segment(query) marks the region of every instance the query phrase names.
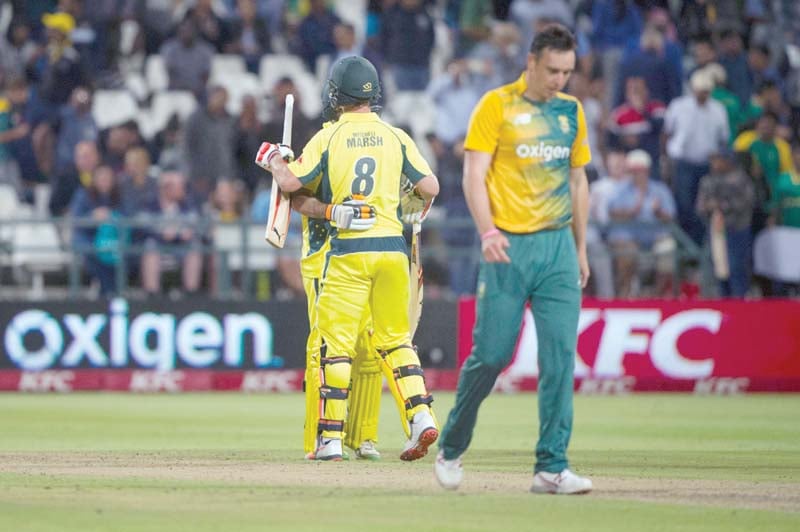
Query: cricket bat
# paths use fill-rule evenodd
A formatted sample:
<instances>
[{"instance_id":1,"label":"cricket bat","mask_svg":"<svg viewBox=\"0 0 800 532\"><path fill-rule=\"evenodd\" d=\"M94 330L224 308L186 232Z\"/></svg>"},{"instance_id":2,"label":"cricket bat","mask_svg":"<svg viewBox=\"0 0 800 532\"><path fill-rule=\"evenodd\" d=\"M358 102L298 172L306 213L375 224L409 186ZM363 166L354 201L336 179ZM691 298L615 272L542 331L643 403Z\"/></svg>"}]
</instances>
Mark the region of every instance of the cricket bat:
<instances>
[{"instance_id":1,"label":"cricket bat","mask_svg":"<svg viewBox=\"0 0 800 532\"><path fill-rule=\"evenodd\" d=\"M274 179L271 189L269 214L266 227L265 238L268 243L277 248L283 248L288 234L291 211L291 197L280 189ZM287 94L285 101L285 109L282 140L282 144L289 145L291 144L294 97L292 94Z\"/></svg>"},{"instance_id":2,"label":"cricket bat","mask_svg":"<svg viewBox=\"0 0 800 532\"><path fill-rule=\"evenodd\" d=\"M413 340L415 333L421 317L423 298L423 273L420 250L420 240L421 224L415 223L412 230L411 253L409 283L409 304L408 309L410 332L410 338Z\"/></svg>"},{"instance_id":3,"label":"cricket bat","mask_svg":"<svg viewBox=\"0 0 800 532\"><path fill-rule=\"evenodd\" d=\"M720 280L727 280L730 275L726 237L725 229L719 230L712 229L710 232L710 244L712 261L715 277Z\"/></svg>"}]
</instances>

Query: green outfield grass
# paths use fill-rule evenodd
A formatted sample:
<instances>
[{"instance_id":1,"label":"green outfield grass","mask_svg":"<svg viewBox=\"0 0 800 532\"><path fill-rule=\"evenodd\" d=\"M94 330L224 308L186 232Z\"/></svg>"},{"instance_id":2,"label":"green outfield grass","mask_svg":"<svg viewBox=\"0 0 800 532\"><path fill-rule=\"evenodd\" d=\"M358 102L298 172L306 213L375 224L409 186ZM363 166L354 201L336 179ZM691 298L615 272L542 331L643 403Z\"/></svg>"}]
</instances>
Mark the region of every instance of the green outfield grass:
<instances>
[{"instance_id":1,"label":"green outfield grass","mask_svg":"<svg viewBox=\"0 0 800 532\"><path fill-rule=\"evenodd\" d=\"M465 458L466 481L459 492L441 492L432 477L432 455L411 465L396 460L403 443L390 396L384 395L379 447L385 456L381 462L312 463L301 460L302 395L201 394L167 395L93 394L51 395L0 394L0 531L211 531L300 530L333 532L361 530L419 532L431 530L507 531L591 530L800 531L800 395L712 397L677 395L635 395L616 397L577 397L571 456L575 470L595 478L596 491L586 497L559 497L528 494L536 429L535 395L493 396L485 402L472 446ZM452 403L453 394L437 394L436 406L442 422Z\"/></svg>"}]
</instances>

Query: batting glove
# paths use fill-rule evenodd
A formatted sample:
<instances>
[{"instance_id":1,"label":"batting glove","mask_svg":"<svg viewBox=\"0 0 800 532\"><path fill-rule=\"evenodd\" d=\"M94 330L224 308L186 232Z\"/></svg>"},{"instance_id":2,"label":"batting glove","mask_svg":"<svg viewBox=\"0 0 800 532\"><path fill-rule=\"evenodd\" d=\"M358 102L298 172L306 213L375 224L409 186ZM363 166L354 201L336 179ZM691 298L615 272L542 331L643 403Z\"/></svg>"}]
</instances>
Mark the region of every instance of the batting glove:
<instances>
[{"instance_id":1,"label":"batting glove","mask_svg":"<svg viewBox=\"0 0 800 532\"><path fill-rule=\"evenodd\" d=\"M426 200L417 194L416 190L412 190L411 192L401 197L400 201L401 211L401 219L404 223L409 224L422 223L427 217L433 204L433 198Z\"/></svg>"},{"instance_id":2,"label":"batting glove","mask_svg":"<svg viewBox=\"0 0 800 532\"><path fill-rule=\"evenodd\" d=\"M371 228L377 220L376 216L376 212L373 206L369 205L361 199L356 198L345 201L341 204L337 204L329 205L326 211L326 219L330 220L340 229L347 229L357 231L365 231Z\"/></svg>"},{"instance_id":3,"label":"batting glove","mask_svg":"<svg viewBox=\"0 0 800 532\"><path fill-rule=\"evenodd\" d=\"M267 142L263 142L260 147L255 160L257 165L266 170L271 171L270 162L274 156L279 155L282 159L288 163L294 160L294 154L292 150L289 146L282 144L274 144Z\"/></svg>"}]
</instances>

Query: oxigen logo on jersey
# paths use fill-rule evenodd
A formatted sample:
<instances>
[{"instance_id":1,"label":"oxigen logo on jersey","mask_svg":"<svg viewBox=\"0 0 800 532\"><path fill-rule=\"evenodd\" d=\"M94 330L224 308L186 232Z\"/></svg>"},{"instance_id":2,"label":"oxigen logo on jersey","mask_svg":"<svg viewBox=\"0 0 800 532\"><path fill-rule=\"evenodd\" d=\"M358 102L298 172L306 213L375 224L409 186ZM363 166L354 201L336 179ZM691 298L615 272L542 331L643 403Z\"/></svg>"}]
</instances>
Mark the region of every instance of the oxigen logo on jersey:
<instances>
[{"instance_id":1,"label":"oxigen logo on jersey","mask_svg":"<svg viewBox=\"0 0 800 532\"><path fill-rule=\"evenodd\" d=\"M538 144L518 144L516 148L516 155L520 158L528 158L544 160L546 163L555 160L568 159L570 155L570 148L565 146L553 145L546 144L540 141Z\"/></svg>"}]
</instances>

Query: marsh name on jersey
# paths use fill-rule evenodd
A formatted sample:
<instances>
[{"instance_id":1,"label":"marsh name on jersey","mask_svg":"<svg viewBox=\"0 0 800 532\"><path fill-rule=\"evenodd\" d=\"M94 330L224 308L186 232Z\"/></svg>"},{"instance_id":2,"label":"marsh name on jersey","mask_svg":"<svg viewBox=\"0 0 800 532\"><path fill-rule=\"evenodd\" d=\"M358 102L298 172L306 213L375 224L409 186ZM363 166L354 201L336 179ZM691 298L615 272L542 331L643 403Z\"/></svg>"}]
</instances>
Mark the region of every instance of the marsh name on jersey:
<instances>
[{"instance_id":1,"label":"marsh name on jersey","mask_svg":"<svg viewBox=\"0 0 800 532\"><path fill-rule=\"evenodd\" d=\"M346 148L380 147L384 145L384 141L382 136L378 136L375 132L370 131L366 132L353 132L350 137L346 141Z\"/></svg>"}]
</instances>

